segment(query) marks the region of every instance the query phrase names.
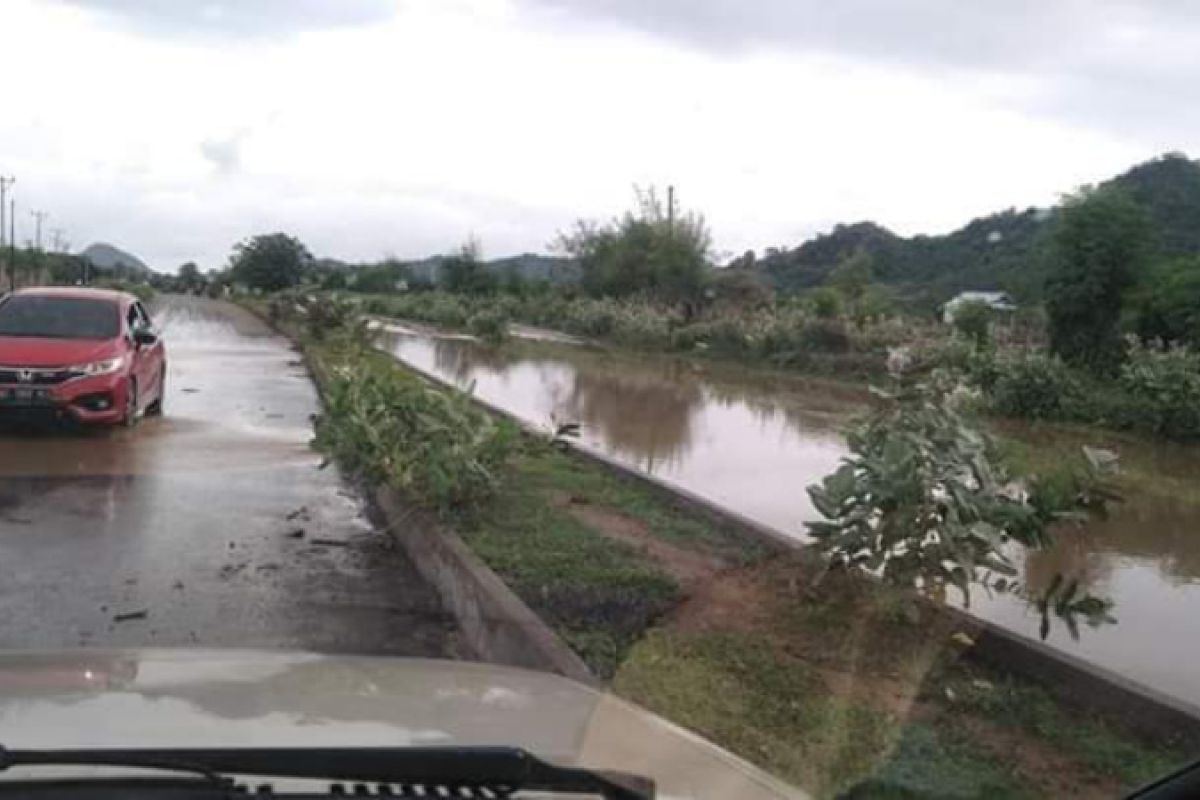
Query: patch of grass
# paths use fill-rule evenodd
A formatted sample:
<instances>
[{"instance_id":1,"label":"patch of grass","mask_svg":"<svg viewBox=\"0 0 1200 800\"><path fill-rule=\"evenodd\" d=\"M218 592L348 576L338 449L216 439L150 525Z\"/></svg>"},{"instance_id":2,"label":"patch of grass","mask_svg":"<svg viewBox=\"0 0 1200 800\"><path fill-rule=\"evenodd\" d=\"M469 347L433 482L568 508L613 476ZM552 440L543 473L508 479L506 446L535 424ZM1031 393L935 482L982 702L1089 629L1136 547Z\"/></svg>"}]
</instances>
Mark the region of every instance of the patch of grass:
<instances>
[{"instance_id":1,"label":"patch of grass","mask_svg":"<svg viewBox=\"0 0 1200 800\"><path fill-rule=\"evenodd\" d=\"M848 697L832 691L822 673L761 636L726 632L691 635L655 630L633 649L613 684L619 693L698 732L785 779L820 796L842 796L858 798L1019 798L1037 795L1003 758L976 747L950 729L938 730L920 721L898 719L862 697Z\"/></svg>"},{"instance_id":2,"label":"patch of grass","mask_svg":"<svg viewBox=\"0 0 1200 800\"><path fill-rule=\"evenodd\" d=\"M602 677L611 676L633 642L680 600L679 586L632 547L606 538L554 505L540 491L515 477L500 497L495 499L486 517L462 521L460 529L469 546L570 643L594 671Z\"/></svg>"},{"instance_id":3,"label":"patch of grass","mask_svg":"<svg viewBox=\"0 0 1200 800\"><path fill-rule=\"evenodd\" d=\"M845 793L841 797L856 800L914 800L918 798L934 800L972 800L1037 797L1036 793L1003 765L987 754L949 732L921 722L916 722L905 726L891 757L871 776Z\"/></svg>"},{"instance_id":4,"label":"patch of grass","mask_svg":"<svg viewBox=\"0 0 1200 800\"><path fill-rule=\"evenodd\" d=\"M656 537L683 546L705 550L736 564L750 564L768 555L771 549L764 543L675 508L652 489L623 478L576 455L532 444L513 461L516 479L546 500L556 495L580 498L591 504L603 506L640 520Z\"/></svg>"},{"instance_id":5,"label":"patch of grass","mask_svg":"<svg viewBox=\"0 0 1200 800\"><path fill-rule=\"evenodd\" d=\"M985 683L962 679L948 682L955 694L957 714L967 710L997 724L1029 733L1056 751L1069 754L1095 773L1114 778L1131 787L1162 775L1179 766L1185 759L1185 753L1170 746L1160 746L1135 740L1100 718L1068 708L1056 700L1044 688L1010 677L1002 677Z\"/></svg>"}]
</instances>

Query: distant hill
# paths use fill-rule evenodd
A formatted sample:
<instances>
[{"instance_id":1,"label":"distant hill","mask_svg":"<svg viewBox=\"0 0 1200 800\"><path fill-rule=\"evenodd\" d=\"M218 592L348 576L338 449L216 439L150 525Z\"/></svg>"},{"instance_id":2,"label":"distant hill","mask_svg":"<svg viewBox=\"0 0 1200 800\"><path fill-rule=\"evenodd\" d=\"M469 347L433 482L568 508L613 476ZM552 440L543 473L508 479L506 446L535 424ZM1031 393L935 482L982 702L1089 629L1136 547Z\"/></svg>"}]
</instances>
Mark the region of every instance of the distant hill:
<instances>
[{"instance_id":1,"label":"distant hill","mask_svg":"<svg viewBox=\"0 0 1200 800\"><path fill-rule=\"evenodd\" d=\"M119 272L131 275L148 275L152 272L148 266L137 257L112 245L105 243L95 243L90 245L79 254L80 258L86 259L94 266L107 271Z\"/></svg>"},{"instance_id":2,"label":"distant hill","mask_svg":"<svg viewBox=\"0 0 1200 800\"><path fill-rule=\"evenodd\" d=\"M1004 289L1025 300L1039 298L1044 275L1043 246L1055 209L1030 208L1023 211L1012 209L973 220L962 228L945 235L902 237L872 222L841 225L792 249L769 251L753 268L770 284L782 290L804 289L821 284L840 261L860 249L872 255L876 280L894 287L901 298L920 304L938 303L962 290ZM1160 255L1174 255L1200 252L1200 164L1174 152L1135 167L1101 185L1121 187L1145 208L1155 227Z\"/></svg>"}]
</instances>

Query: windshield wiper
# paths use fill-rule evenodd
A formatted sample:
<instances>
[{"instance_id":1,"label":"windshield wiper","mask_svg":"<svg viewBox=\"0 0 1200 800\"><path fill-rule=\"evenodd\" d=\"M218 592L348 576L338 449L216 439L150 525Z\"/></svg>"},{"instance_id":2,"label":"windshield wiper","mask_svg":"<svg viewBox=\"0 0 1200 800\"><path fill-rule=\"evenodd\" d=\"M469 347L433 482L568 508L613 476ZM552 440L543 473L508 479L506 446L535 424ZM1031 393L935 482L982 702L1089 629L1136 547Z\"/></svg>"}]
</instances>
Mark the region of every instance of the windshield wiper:
<instances>
[{"instance_id":1,"label":"windshield wiper","mask_svg":"<svg viewBox=\"0 0 1200 800\"><path fill-rule=\"evenodd\" d=\"M503 797L519 791L531 791L600 796L609 800L654 800L656 787L649 779L625 773L562 767L545 762L518 748L500 747L169 749L11 750L0 746L0 771L23 766L109 766L199 773L212 781L232 775L431 786L493 788Z\"/></svg>"}]
</instances>

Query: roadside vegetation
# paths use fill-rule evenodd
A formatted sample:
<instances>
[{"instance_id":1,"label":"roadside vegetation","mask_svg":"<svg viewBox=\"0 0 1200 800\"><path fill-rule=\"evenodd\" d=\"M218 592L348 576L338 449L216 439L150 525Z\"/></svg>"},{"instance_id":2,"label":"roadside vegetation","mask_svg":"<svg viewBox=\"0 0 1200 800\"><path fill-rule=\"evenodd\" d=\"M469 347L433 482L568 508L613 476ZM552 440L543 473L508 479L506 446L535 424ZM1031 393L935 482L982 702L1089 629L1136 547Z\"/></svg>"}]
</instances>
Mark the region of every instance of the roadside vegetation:
<instances>
[{"instance_id":1,"label":"roadside vegetation","mask_svg":"<svg viewBox=\"0 0 1200 800\"><path fill-rule=\"evenodd\" d=\"M403 290L363 292L342 281L366 312L474 332L491 342L502 342L508 323L519 322L630 348L725 358L751 364L850 378L876 379L884 374L888 353L901 346L957 370L980 395L980 407L1000 416L1081 423L1185 441L1200 437L1200 307L1200 256L1157 258L1152 227L1142 208L1117 188L1082 191L1063 202L1038 251L1045 275L1044 305L1000 313L980 301L958 306L949 325L922 309L899 303L875 277L872 256L854 251L829 272L825 284L796 294L778 295L764 284L749 255L720 270L709 269L708 232L699 214L669 215L653 195L642 195L635 210L606 224L582 222L557 244L581 269L577 284L496 279L482 264L477 243L446 259L440 284L402 280Z\"/></svg>"},{"instance_id":2,"label":"roadside vegetation","mask_svg":"<svg viewBox=\"0 0 1200 800\"><path fill-rule=\"evenodd\" d=\"M706 736L818 796L887 797L933 796L962 797L1107 796L1160 773L1179 761L1193 742L1147 739L1115 719L1069 704L1050 687L984 668L967 658L975 633L969 624L917 599L906 581L868 582L854 570L830 569L836 552L858 553L843 537L819 559L811 552L787 553L680 509L645 485L623 478L554 444L552 437L518 433L478 410L464 396L435 387L369 347L369 332L352 306L290 292L268 302L248 300L302 340L327 400L316 444L351 471L394 486L415 504L437 513L620 694ZM878 435L913 439L943 428L974 442L940 404L931 409L896 399L905 412L932 414L937 425L877 427ZM863 458L895 449L864 432ZM1032 531L1042 518L1009 514ZM947 456L976 458L975 445ZM975 562L982 567L993 552L979 550ZM1079 498L1077 485L1062 496ZM989 494L974 503L998 501Z\"/></svg>"},{"instance_id":3,"label":"roadside vegetation","mask_svg":"<svg viewBox=\"0 0 1200 800\"><path fill-rule=\"evenodd\" d=\"M619 693L663 714L821 796L884 797L1106 796L1161 773L1200 742L1142 736L1124 720L1081 706L1058 687L981 666L970 656L977 630L944 603L967 603L973 590L1016 594L1041 616L1042 634L1059 625L1075 636L1111 621L1111 605L1058 576L1034 588L1022 585L1012 552L1047 548L1058 529L1102 511L1117 495L1109 479L1116 457L1104 449L1074 447L1052 459L1014 439L985 436L977 416L1054 421L1187 441L1200 438L1200 358L1196 336L1200 300L1186 293L1200 272L1196 257L1161 258L1139 202L1111 187L1080 192L1057 209L1037 249L1044 277L1037 307L1014 312L968 301L945 318L900 302L876 279L876 260L866 248L840 254L820 285L779 296L761 282L752 254L714 271L704 219L642 193L633 211L606 222L582 222L558 240L576 279L533 281L489 270L475 241L421 269L396 263L349 271L318 268L295 240L259 237L238 248L227 276L234 282L273 295L271 315L304 340L328 401L316 445L356 474L395 486L414 505L438 514ZM785 554L681 510L644 485L624 480L541 437L514 431L453 392L429 384L370 347L363 315L394 317L462 330L501 347L516 322L633 348L700 355L887 383L871 412L849 434L850 455L841 468L807 490L824 519L809 524L814 546ZM1154 480L1139 468L1123 488Z\"/></svg>"}]
</instances>

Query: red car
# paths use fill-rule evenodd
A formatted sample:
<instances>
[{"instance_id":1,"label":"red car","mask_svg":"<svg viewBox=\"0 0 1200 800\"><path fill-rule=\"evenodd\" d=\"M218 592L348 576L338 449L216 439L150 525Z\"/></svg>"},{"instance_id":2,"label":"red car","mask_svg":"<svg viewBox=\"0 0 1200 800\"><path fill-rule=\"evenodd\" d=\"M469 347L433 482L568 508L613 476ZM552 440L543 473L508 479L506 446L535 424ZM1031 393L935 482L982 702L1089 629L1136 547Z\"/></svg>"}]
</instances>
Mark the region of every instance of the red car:
<instances>
[{"instance_id":1,"label":"red car","mask_svg":"<svg viewBox=\"0 0 1200 800\"><path fill-rule=\"evenodd\" d=\"M17 291L0 299L0 417L14 410L46 410L85 423L134 425L142 413L153 415L162 413L166 370L165 348L142 304L136 297L122 292L84 288L37 288Z\"/></svg>"}]
</instances>

